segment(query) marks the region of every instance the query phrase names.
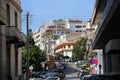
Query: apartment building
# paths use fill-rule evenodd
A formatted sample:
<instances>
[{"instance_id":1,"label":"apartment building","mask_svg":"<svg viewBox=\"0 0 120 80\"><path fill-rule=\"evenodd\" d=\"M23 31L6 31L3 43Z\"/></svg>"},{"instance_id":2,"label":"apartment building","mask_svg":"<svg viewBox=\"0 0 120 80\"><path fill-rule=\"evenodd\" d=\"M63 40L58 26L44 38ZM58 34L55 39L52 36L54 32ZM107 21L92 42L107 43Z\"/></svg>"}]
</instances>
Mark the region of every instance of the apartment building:
<instances>
[{"instance_id":1,"label":"apartment building","mask_svg":"<svg viewBox=\"0 0 120 80\"><path fill-rule=\"evenodd\" d=\"M50 54L54 54L54 48L57 38L58 40L60 36L63 35L70 33L69 32L69 30L64 28L65 27L53 25L49 25L51 26L48 26L46 30L45 29L45 33L44 31L42 35L43 35L43 39L44 43L46 43L47 48L46 46L47 50L49 50L48 54L50 51Z\"/></svg>"},{"instance_id":2,"label":"apartment building","mask_svg":"<svg viewBox=\"0 0 120 80\"><path fill-rule=\"evenodd\" d=\"M67 21L63 19L59 19L57 20L53 20L50 22L58 26L64 26L62 27L67 28L67 23L66 25Z\"/></svg>"},{"instance_id":3,"label":"apartment building","mask_svg":"<svg viewBox=\"0 0 120 80\"><path fill-rule=\"evenodd\" d=\"M120 12L120 0L103 0L105 1L100 0L96 0L96 3L94 7L93 14L91 19L91 23L95 28L96 26L96 29L94 37L92 41L92 49L102 49L103 51L103 61L104 73L111 74L116 74L120 73L120 45L119 47L120 43L120 33L119 28L120 14L119 16Z\"/></svg>"},{"instance_id":4,"label":"apartment building","mask_svg":"<svg viewBox=\"0 0 120 80\"><path fill-rule=\"evenodd\" d=\"M41 38L41 28L36 29L33 33L33 38L35 42L35 45L39 47L40 49L41 44L40 46L41 42L40 44Z\"/></svg>"},{"instance_id":5,"label":"apartment building","mask_svg":"<svg viewBox=\"0 0 120 80\"><path fill-rule=\"evenodd\" d=\"M52 65L49 66L50 69L53 68L54 64L52 63L54 63L52 58L54 57L52 56L55 56L54 52L55 54L54 49L56 48L54 48L56 41L59 37L60 36L66 34L70 33L69 32L69 30L64 28L63 26L59 26L54 24L45 25L47 24L45 24L40 27L40 28L33 32L33 37L35 42L35 46L36 44L39 48L40 46L40 50L41 48L45 53L47 57L48 62Z\"/></svg>"},{"instance_id":6,"label":"apartment building","mask_svg":"<svg viewBox=\"0 0 120 80\"><path fill-rule=\"evenodd\" d=\"M19 75L21 75L21 65L22 67L21 63L22 59L21 61L21 46L25 45L26 41L26 37L25 36L21 31L21 14L22 10L20 5L20 1L18 0L0 0L0 70L1 68L0 73L0 80L8 80L9 76L10 77L14 80L18 80Z\"/></svg>"},{"instance_id":7,"label":"apartment building","mask_svg":"<svg viewBox=\"0 0 120 80\"><path fill-rule=\"evenodd\" d=\"M35 42L35 46L36 45L40 47L40 49L44 50L45 48L45 41L46 43L48 39L48 35L50 38L51 35L52 39L52 42L55 43L55 40L59 38L60 35L68 34L69 33L69 29L64 28L63 26L57 25L55 23L51 22L49 23L45 23L41 25L38 29L33 32L33 37ZM48 34L49 31L49 35Z\"/></svg>"},{"instance_id":8,"label":"apartment building","mask_svg":"<svg viewBox=\"0 0 120 80\"><path fill-rule=\"evenodd\" d=\"M83 23L82 20L78 19L63 19L65 20L61 19L57 19L59 20L52 20L51 22L55 24L55 25L62 26L65 28L69 29L70 32L76 32L81 34L82 35L83 34L84 36L83 32L84 34L86 30L86 26L84 25L87 25Z\"/></svg>"},{"instance_id":9,"label":"apartment building","mask_svg":"<svg viewBox=\"0 0 120 80\"><path fill-rule=\"evenodd\" d=\"M33 37L34 35L34 39L36 43L36 45L40 46L40 49L45 50L47 50L47 53L52 54L56 53L54 52L54 50L57 43L57 45L58 47L60 43L61 46L61 42L57 42L55 41L61 37L59 36L63 36L66 37L65 45L67 41L68 42L66 46L69 45L69 43L68 39L73 39L73 36L77 36L78 37L86 35L86 25L79 19L66 19L64 20L61 19L57 20L53 20L48 24L41 25L41 27L37 30L35 31ZM72 52L74 42L71 42L70 45L71 45L72 49L66 50L68 49L64 50L68 52L65 52L64 51L64 56L70 55L68 56L72 57ZM37 37L38 38L35 38L35 34ZM70 50L70 54L68 54L69 52ZM67 53L67 55L65 55L65 53ZM65 40L61 41L64 43L63 41ZM55 52L57 53L59 53L59 52ZM39 38L38 36L39 33ZM77 39L76 37L75 39ZM38 32L39 31L41 32Z\"/></svg>"},{"instance_id":10,"label":"apartment building","mask_svg":"<svg viewBox=\"0 0 120 80\"><path fill-rule=\"evenodd\" d=\"M72 58L72 53L74 45L76 41L77 40L81 37L86 36L87 24L82 22L81 20L77 19L66 19L66 28L69 29L69 34L64 35L60 36L60 37L59 41L58 39L55 47L56 48L56 52L54 52L58 55L69 56L67 57Z\"/></svg>"},{"instance_id":11,"label":"apartment building","mask_svg":"<svg viewBox=\"0 0 120 80\"><path fill-rule=\"evenodd\" d=\"M73 33L74 32L64 35L60 36L60 38L56 41L55 50L55 54L59 56L59 55L68 56L70 58L72 58L72 53L74 45L76 41L76 40L80 38L80 34L79 34L75 32Z\"/></svg>"},{"instance_id":12,"label":"apartment building","mask_svg":"<svg viewBox=\"0 0 120 80\"><path fill-rule=\"evenodd\" d=\"M67 23L66 21L67 28L71 31L69 32L76 32L82 34L80 35L85 35L86 30L86 26L85 25L82 21L83 20L77 19L66 19Z\"/></svg>"}]
</instances>

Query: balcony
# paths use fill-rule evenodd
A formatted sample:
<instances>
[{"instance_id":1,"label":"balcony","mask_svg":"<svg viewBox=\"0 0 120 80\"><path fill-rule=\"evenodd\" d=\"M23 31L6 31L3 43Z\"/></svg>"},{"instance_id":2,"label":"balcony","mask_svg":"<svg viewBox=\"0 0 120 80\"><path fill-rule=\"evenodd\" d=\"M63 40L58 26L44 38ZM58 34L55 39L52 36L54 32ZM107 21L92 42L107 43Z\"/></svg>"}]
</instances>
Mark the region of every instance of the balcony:
<instances>
[{"instance_id":1,"label":"balcony","mask_svg":"<svg viewBox=\"0 0 120 80\"><path fill-rule=\"evenodd\" d=\"M25 45L26 41L26 37L24 33L22 32L19 33L21 34L20 37L22 38L19 38L18 46L22 46Z\"/></svg>"},{"instance_id":2,"label":"balcony","mask_svg":"<svg viewBox=\"0 0 120 80\"><path fill-rule=\"evenodd\" d=\"M65 48L62 50L67 51L72 51L74 49L72 48Z\"/></svg>"},{"instance_id":3,"label":"balcony","mask_svg":"<svg viewBox=\"0 0 120 80\"><path fill-rule=\"evenodd\" d=\"M56 53L61 54L63 50L64 49L59 49L55 51Z\"/></svg>"},{"instance_id":4,"label":"balcony","mask_svg":"<svg viewBox=\"0 0 120 80\"><path fill-rule=\"evenodd\" d=\"M0 5L0 23L1 25L5 25L6 21L7 23L7 18L5 9L1 6L1 3Z\"/></svg>"},{"instance_id":5,"label":"balcony","mask_svg":"<svg viewBox=\"0 0 120 80\"><path fill-rule=\"evenodd\" d=\"M26 39L25 34L21 32L14 26L9 26L11 27L6 27L6 31L7 41L11 43L15 43L16 45L20 47L21 46L25 45L26 41Z\"/></svg>"}]
</instances>

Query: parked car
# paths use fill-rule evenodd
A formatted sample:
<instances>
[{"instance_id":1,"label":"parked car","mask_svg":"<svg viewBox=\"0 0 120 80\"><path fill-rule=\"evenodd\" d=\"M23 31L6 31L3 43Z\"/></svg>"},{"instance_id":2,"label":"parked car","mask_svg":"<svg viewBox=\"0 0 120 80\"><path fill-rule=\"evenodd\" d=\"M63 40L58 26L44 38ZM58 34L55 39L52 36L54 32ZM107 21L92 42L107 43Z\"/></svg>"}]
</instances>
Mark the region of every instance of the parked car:
<instances>
[{"instance_id":1,"label":"parked car","mask_svg":"<svg viewBox=\"0 0 120 80\"><path fill-rule=\"evenodd\" d=\"M32 73L32 77L35 78L45 78L46 76L46 71L40 71Z\"/></svg>"},{"instance_id":2,"label":"parked car","mask_svg":"<svg viewBox=\"0 0 120 80\"><path fill-rule=\"evenodd\" d=\"M76 66L81 68L84 63L83 61L79 61L75 62Z\"/></svg>"},{"instance_id":3,"label":"parked car","mask_svg":"<svg viewBox=\"0 0 120 80\"><path fill-rule=\"evenodd\" d=\"M89 77L93 76L91 75L84 75L82 79L83 80L89 80Z\"/></svg>"},{"instance_id":4,"label":"parked car","mask_svg":"<svg viewBox=\"0 0 120 80\"><path fill-rule=\"evenodd\" d=\"M97 74L90 76L85 80L118 80L120 79L116 77L111 75L101 74Z\"/></svg>"},{"instance_id":5,"label":"parked car","mask_svg":"<svg viewBox=\"0 0 120 80\"><path fill-rule=\"evenodd\" d=\"M51 77L52 78L53 77L54 78L54 77L59 77L59 79L58 80L63 80L65 76L65 75L61 73L57 73L57 72L51 72L46 75L46 78L44 78L46 80L46 78ZM50 80L54 80L54 79L50 79ZM56 78L55 80L57 80ZM49 80L49 79L48 80Z\"/></svg>"},{"instance_id":6,"label":"parked car","mask_svg":"<svg viewBox=\"0 0 120 80\"><path fill-rule=\"evenodd\" d=\"M44 80L59 80L61 79L57 76L49 76L43 79Z\"/></svg>"},{"instance_id":7,"label":"parked car","mask_svg":"<svg viewBox=\"0 0 120 80\"><path fill-rule=\"evenodd\" d=\"M80 79L83 79L84 76L90 74L87 72L83 72L81 73L80 74Z\"/></svg>"}]
</instances>

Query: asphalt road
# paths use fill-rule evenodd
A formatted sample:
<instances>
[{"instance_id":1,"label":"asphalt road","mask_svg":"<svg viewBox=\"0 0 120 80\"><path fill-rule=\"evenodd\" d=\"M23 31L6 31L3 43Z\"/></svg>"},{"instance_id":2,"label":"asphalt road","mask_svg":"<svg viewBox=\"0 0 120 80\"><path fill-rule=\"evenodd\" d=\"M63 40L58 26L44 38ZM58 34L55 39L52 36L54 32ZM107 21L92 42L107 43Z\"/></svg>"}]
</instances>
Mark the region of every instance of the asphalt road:
<instances>
[{"instance_id":1,"label":"asphalt road","mask_svg":"<svg viewBox=\"0 0 120 80\"><path fill-rule=\"evenodd\" d=\"M66 69L64 70L64 74L67 76L63 79L66 80L80 80L80 78L78 76L78 72L79 68L72 62L68 62L66 65Z\"/></svg>"}]
</instances>

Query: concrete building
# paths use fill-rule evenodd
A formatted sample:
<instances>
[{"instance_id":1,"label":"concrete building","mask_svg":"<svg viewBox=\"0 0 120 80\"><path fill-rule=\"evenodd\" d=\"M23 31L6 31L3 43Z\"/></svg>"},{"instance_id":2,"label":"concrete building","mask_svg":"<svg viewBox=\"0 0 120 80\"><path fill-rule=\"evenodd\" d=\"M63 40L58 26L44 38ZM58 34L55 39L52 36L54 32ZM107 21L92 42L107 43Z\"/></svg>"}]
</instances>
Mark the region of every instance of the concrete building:
<instances>
[{"instance_id":1,"label":"concrete building","mask_svg":"<svg viewBox=\"0 0 120 80\"><path fill-rule=\"evenodd\" d=\"M37 46L40 46L40 50L41 48L44 52L45 51L47 58L48 61L50 65L49 64L49 69L52 69L54 67L54 63L53 59L55 55L54 56L54 51L55 47L54 49L55 43L55 42L59 37L61 35L68 34L69 32L69 30L64 28L65 27L54 25L46 25L48 26L44 26L40 28L40 29L36 31L37 35L36 33L35 35L35 31L33 37L36 42L38 39L39 43L37 41L36 43L41 44ZM36 35L36 37L34 36Z\"/></svg>"},{"instance_id":2,"label":"concrete building","mask_svg":"<svg viewBox=\"0 0 120 80\"><path fill-rule=\"evenodd\" d=\"M66 28L69 29L69 34L63 35L61 36L59 40L57 40L56 47L56 54L58 55L69 56L69 58L72 58L72 53L74 45L77 39L79 39L81 37L86 36L86 34L87 28L90 23L90 21L88 25L88 23L83 23L82 20L78 19L66 19Z\"/></svg>"},{"instance_id":3,"label":"concrete building","mask_svg":"<svg viewBox=\"0 0 120 80\"><path fill-rule=\"evenodd\" d=\"M64 19L60 19L58 20L52 20L51 22L56 25L60 26L64 26L62 27L69 29L70 32L76 32L82 34L80 35L84 35L84 34L86 30L86 26L85 25L82 21L83 20L77 19L68 19L62 20Z\"/></svg>"},{"instance_id":4,"label":"concrete building","mask_svg":"<svg viewBox=\"0 0 120 80\"><path fill-rule=\"evenodd\" d=\"M79 39L80 38L80 34L73 32L75 33L71 33L64 35L60 36L60 38L56 41L55 50L56 55L60 55L67 56L70 58L72 58L72 53L74 45L78 38Z\"/></svg>"},{"instance_id":5,"label":"concrete building","mask_svg":"<svg viewBox=\"0 0 120 80\"><path fill-rule=\"evenodd\" d=\"M86 24L85 22L87 28L86 33L88 39L86 45L86 54L84 55L84 59L87 64L89 64L89 70L90 72L88 73L93 74L103 74L103 54L102 50L98 49L94 49L93 51L92 46L92 41L94 37L95 31L95 29L96 31L95 26L93 26L95 27L91 26L90 21L89 19L87 22L86 20Z\"/></svg>"},{"instance_id":6,"label":"concrete building","mask_svg":"<svg viewBox=\"0 0 120 80\"><path fill-rule=\"evenodd\" d=\"M41 42L40 44L41 40L41 30L43 29L39 28L33 32L33 38L35 42L35 45L39 47L41 49L42 49L41 46Z\"/></svg>"},{"instance_id":7,"label":"concrete building","mask_svg":"<svg viewBox=\"0 0 120 80\"><path fill-rule=\"evenodd\" d=\"M41 24L39 28L34 31L33 32L33 38L35 42L36 47L37 46L42 50L46 49L45 48L44 43L43 45L44 40L44 36L42 34L46 31L48 26L53 25L53 23L49 22L45 22L47 23L43 23L42 26Z\"/></svg>"},{"instance_id":8,"label":"concrete building","mask_svg":"<svg viewBox=\"0 0 120 80\"><path fill-rule=\"evenodd\" d=\"M49 25L47 24L48 25L45 24L40 26L41 27L34 31L33 33L33 39L34 39L35 43L36 46L40 47L40 49L44 50L45 49L45 44L47 41L48 40L48 35L49 35L49 38L51 36L52 38L50 38L52 40L53 43L55 43L55 40L58 39L60 35L60 36L65 34L68 34L69 33L69 29L64 28L63 26L58 26L52 23L50 24ZM50 32L50 34L47 34L47 32ZM51 44L54 45L54 44ZM51 35L50 35L51 34Z\"/></svg>"},{"instance_id":9,"label":"concrete building","mask_svg":"<svg viewBox=\"0 0 120 80\"><path fill-rule=\"evenodd\" d=\"M83 24L82 20L78 19L69 19L65 20L68 21L66 23L67 27L70 31L71 32L76 32L80 34L81 35L85 35L86 31L86 27L84 23Z\"/></svg>"},{"instance_id":10,"label":"concrete building","mask_svg":"<svg viewBox=\"0 0 120 80\"><path fill-rule=\"evenodd\" d=\"M100 0L96 0L96 3L94 8L92 17L91 22L94 27L96 27L96 29L93 41L92 42L92 49L102 49L103 51L103 59L104 73L111 74L116 74L120 73L120 45L119 47L120 43L120 33L119 29L120 23L119 25L120 17L120 0L103 0L105 1Z\"/></svg>"},{"instance_id":11,"label":"concrete building","mask_svg":"<svg viewBox=\"0 0 120 80\"><path fill-rule=\"evenodd\" d=\"M26 37L25 36L21 31L21 14L22 10L20 5L20 1L18 0L0 0L0 80L8 80L9 76L11 76L13 80L18 80L18 78L21 73L21 65L22 67L21 63L22 59L21 61L21 49L20 47L24 45L25 45L26 41Z\"/></svg>"},{"instance_id":12,"label":"concrete building","mask_svg":"<svg viewBox=\"0 0 120 80\"><path fill-rule=\"evenodd\" d=\"M59 38L61 35L64 35L69 33L69 30L64 28L64 27L61 26L51 25L46 28L45 31L42 33L42 36L43 36L43 40L44 41L43 44L45 43L45 46L47 47L44 49L49 50L48 53L53 54L54 55L54 50L55 48L54 47L56 43L56 40L59 39ZM47 48L47 49L46 48Z\"/></svg>"},{"instance_id":13,"label":"concrete building","mask_svg":"<svg viewBox=\"0 0 120 80\"><path fill-rule=\"evenodd\" d=\"M86 27L85 25L81 20L77 19L66 19L64 20L60 19L58 20L52 20L49 24L45 24L41 26L38 30L35 31L33 37L34 35L34 39L36 43L36 45L40 46L40 49L45 50L50 50L46 52L52 54L54 53L55 46L56 44L58 45L62 42L58 41L60 42L58 43L55 41L61 37L59 36L63 36L66 38L63 38L67 41L65 41L65 45L68 40L68 42L66 46L67 46L66 49L68 47L69 43L69 39L72 39L74 35L76 38L76 36L78 37L86 35ZM64 55L65 56L69 55L68 56L72 57L72 51L74 42L72 40L72 43L70 43L72 47L71 51L69 48L69 50L67 49L63 51ZM64 41L63 39L62 43ZM60 51L56 52L59 53L59 52ZM67 55L65 55L66 54L67 52ZM75 32L75 36L74 34Z\"/></svg>"},{"instance_id":14,"label":"concrete building","mask_svg":"<svg viewBox=\"0 0 120 80\"><path fill-rule=\"evenodd\" d=\"M57 20L52 20L51 23L53 23L55 25L60 26L64 26L62 27L67 28L67 23L66 25L67 21L63 19L59 19Z\"/></svg>"}]
</instances>

